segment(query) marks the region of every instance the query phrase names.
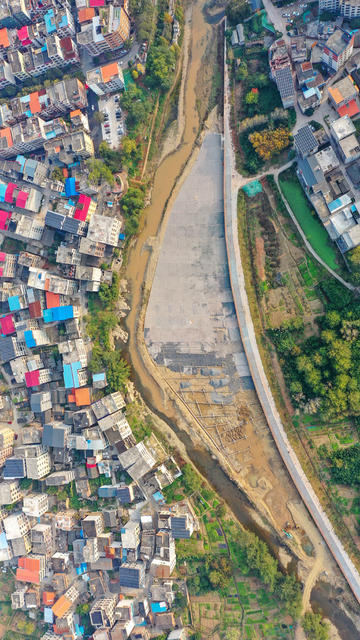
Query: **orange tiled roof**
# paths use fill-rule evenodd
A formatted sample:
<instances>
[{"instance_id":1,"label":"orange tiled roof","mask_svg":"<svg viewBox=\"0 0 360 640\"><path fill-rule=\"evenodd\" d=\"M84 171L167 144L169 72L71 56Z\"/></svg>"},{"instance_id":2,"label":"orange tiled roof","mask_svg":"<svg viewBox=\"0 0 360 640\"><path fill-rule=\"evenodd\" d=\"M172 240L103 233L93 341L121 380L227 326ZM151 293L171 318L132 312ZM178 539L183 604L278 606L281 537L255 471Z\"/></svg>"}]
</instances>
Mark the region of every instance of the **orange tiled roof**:
<instances>
[{"instance_id":1,"label":"orange tiled roof","mask_svg":"<svg viewBox=\"0 0 360 640\"><path fill-rule=\"evenodd\" d=\"M53 614L57 617L61 617L63 616L68 612L72 605L71 601L64 595L62 595L52 607Z\"/></svg>"},{"instance_id":2,"label":"orange tiled roof","mask_svg":"<svg viewBox=\"0 0 360 640\"><path fill-rule=\"evenodd\" d=\"M26 569L32 571L39 571L40 569L40 560L37 558L23 557L19 557L18 562L18 566L21 568Z\"/></svg>"},{"instance_id":3,"label":"orange tiled roof","mask_svg":"<svg viewBox=\"0 0 360 640\"><path fill-rule=\"evenodd\" d=\"M32 114L40 113L41 109L39 98L39 94L37 91L35 92L30 93L30 110Z\"/></svg>"},{"instance_id":4,"label":"orange tiled roof","mask_svg":"<svg viewBox=\"0 0 360 640\"><path fill-rule=\"evenodd\" d=\"M29 582L36 584L40 584L40 578L39 571L32 571L27 569L19 568L16 571L16 579L20 581Z\"/></svg>"},{"instance_id":5,"label":"orange tiled roof","mask_svg":"<svg viewBox=\"0 0 360 640\"><path fill-rule=\"evenodd\" d=\"M81 110L79 109L77 109L70 112L70 117L72 118L76 116L81 115Z\"/></svg>"},{"instance_id":6,"label":"orange tiled roof","mask_svg":"<svg viewBox=\"0 0 360 640\"><path fill-rule=\"evenodd\" d=\"M46 305L48 309L50 308L59 307L60 305L60 297L59 295L49 291L46 291Z\"/></svg>"},{"instance_id":7,"label":"orange tiled roof","mask_svg":"<svg viewBox=\"0 0 360 640\"><path fill-rule=\"evenodd\" d=\"M101 74L103 82L106 83L110 81L113 77L118 75L118 62L114 62L102 67L101 68Z\"/></svg>"},{"instance_id":8,"label":"orange tiled roof","mask_svg":"<svg viewBox=\"0 0 360 640\"><path fill-rule=\"evenodd\" d=\"M328 90L331 96L336 103L337 104L343 100L343 96L340 91L339 89L330 87L329 86Z\"/></svg>"},{"instance_id":9,"label":"orange tiled roof","mask_svg":"<svg viewBox=\"0 0 360 640\"><path fill-rule=\"evenodd\" d=\"M91 403L90 393L90 389L86 387L84 388L79 388L75 389L74 393L75 397L76 406L81 406L90 405Z\"/></svg>"},{"instance_id":10,"label":"orange tiled roof","mask_svg":"<svg viewBox=\"0 0 360 640\"><path fill-rule=\"evenodd\" d=\"M3 28L1 29L0 30L0 46L6 48L10 46L10 40L9 42L8 32L7 28Z\"/></svg>"},{"instance_id":11,"label":"orange tiled roof","mask_svg":"<svg viewBox=\"0 0 360 640\"><path fill-rule=\"evenodd\" d=\"M7 127L7 128L0 130L0 137L4 137L7 139L8 147L12 147L13 145L11 131L10 127Z\"/></svg>"},{"instance_id":12,"label":"orange tiled roof","mask_svg":"<svg viewBox=\"0 0 360 640\"><path fill-rule=\"evenodd\" d=\"M43 595L43 603L46 605L53 605L54 603L55 598L55 594L54 592L44 591L42 595Z\"/></svg>"},{"instance_id":13,"label":"orange tiled roof","mask_svg":"<svg viewBox=\"0 0 360 640\"><path fill-rule=\"evenodd\" d=\"M78 12L78 18L80 23L88 21L92 19L95 15L95 9L91 7L83 7L85 8L80 8Z\"/></svg>"}]
</instances>

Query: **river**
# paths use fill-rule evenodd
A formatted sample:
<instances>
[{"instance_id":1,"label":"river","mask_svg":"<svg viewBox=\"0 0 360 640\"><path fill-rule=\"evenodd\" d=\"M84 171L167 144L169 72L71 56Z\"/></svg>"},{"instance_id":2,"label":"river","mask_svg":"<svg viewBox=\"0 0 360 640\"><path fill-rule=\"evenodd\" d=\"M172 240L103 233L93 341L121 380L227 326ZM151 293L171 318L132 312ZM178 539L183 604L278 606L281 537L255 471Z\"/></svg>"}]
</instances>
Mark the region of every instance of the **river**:
<instances>
[{"instance_id":1,"label":"river","mask_svg":"<svg viewBox=\"0 0 360 640\"><path fill-rule=\"evenodd\" d=\"M157 237L168 201L179 178L191 155L201 127L197 106L196 87L201 64L206 64L205 56L206 48L213 31L214 15L206 19L205 0L198 0L193 4L190 43L190 53L184 95L185 124L181 144L162 161L155 173L150 204L145 211L138 235L128 252L125 276L128 283L130 311L125 320L129 338L124 354L132 366L134 381L147 406L168 424L185 446L189 457L197 468L229 506L238 520L265 540L276 554L280 542L278 538L270 534L255 521L253 511L247 498L229 478L206 448L195 448L188 433L178 427L176 408L168 402L164 405L164 395L162 390L146 368L138 346L138 331L139 315L143 302L146 272L151 254L147 246L149 237ZM325 587L317 586L314 592L314 602L336 626L342 639L347 640L356 637L357 631L349 618L339 610L335 611Z\"/></svg>"}]
</instances>

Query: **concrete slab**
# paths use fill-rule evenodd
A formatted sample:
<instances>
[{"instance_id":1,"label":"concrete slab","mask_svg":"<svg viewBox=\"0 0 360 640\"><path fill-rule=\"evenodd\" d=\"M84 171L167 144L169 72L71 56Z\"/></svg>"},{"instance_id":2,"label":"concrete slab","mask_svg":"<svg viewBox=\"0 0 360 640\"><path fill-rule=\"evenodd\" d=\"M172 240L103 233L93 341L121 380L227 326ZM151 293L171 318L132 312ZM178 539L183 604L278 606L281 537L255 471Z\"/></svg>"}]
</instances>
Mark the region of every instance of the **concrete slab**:
<instances>
[{"instance_id":1,"label":"concrete slab","mask_svg":"<svg viewBox=\"0 0 360 640\"><path fill-rule=\"evenodd\" d=\"M198 374L201 370L214 371L217 366L232 382L232 390L249 387L251 379L238 328L230 285L225 243L223 213L223 158L220 134L207 133L197 159L182 187L175 202L169 218L157 266L146 315L144 336L150 355L160 365L164 365L175 372ZM222 401L215 395L217 403Z\"/></svg>"}]
</instances>

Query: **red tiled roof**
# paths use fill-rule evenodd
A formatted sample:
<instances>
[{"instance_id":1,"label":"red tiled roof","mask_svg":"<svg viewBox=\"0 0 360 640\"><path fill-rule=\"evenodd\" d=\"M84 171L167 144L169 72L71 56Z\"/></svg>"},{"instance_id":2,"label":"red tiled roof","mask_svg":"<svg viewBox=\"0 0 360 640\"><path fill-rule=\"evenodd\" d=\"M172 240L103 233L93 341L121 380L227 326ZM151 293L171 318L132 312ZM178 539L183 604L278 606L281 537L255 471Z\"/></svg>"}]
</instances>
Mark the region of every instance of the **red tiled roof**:
<instances>
[{"instance_id":1,"label":"red tiled roof","mask_svg":"<svg viewBox=\"0 0 360 640\"><path fill-rule=\"evenodd\" d=\"M9 182L11 183L8 183L5 193L5 202L10 203L14 202L13 201L13 193L16 188L17 190L17 186L15 183Z\"/></svg>"},{"instance_id":2,"label":"red tiled roof","mask_svg":"<svg viewBox=\"0 0 360 640\"><path fill-rule=\"evenodd\" d=\"M16 206L21 208L25 208L26 206L26 204L29 194L24 191L20 190L17 196L16 202Z\"/></svg>"},{"instance_id":3,"label":"red tiled roof","mask_svg":"<svg viewBox=\"0 0 360 640\"><path fill-rule=\"evenodd\" d=\"M41 306L40 300L36 300L36 301L29 304L29 313L31 318L38 318L42 317Z\"/></svg>"},{"instance_id":4,"label":"red tiled roof","mask_svg":"<svg viewBox=\"0 0 360 640\"><path fill-rule=\"evenodd\" d=\"M85 221L87 217L88 212L91 201L90 197L83 194L80 194L74 216L74 219Z\"/></svg>"},{"instance_id":5,"label":"red tiled roof","mask_svg":"<svg viewBox=\"0 0 360 640\"><path fill-rule=\"evenodd\" d=\"M26 386L29 387L36 386L39 384L39 380L40 374L39 370L34 370L36 371L26 372L25 374L25 378Z\"/></svg>"},{"instance_id":6,"label":"red tiled roof","mask_svg":"<svg viewBox=\"0 0 360 640\"><path fill-rule=\"evenodd\" d=\"M60 305L60 298L59 294L56 294L49 291L46 291L46 304L48 309L50 308L59 307Z\"/></svg>"},{"instance_id":7,"label":"red tiled roof","mask_svg":"<svg viewBox=\"0 0 360 640\"><path fill-rule=\"evenodd\" d=\"M356 100L352 99L347 105L344 105L338 108L337 111L340 116L341 117L345 115L352 117L360 113L360 110L356 101Z\"/></svg>"},{"instance_id":8,"label":"red tiled roof","mask_svg":"<svg viewBox=\"0 0 360 640\"><path fill-rule=\"evenodd\" d=\"M11 334L15 332L15 328L12 314L8 315L0 318L0 320L1 330L3 335L7 335Z\"/></svg>"},{"instance_id":9,"label":"red tiled roof","mask_svg":"<svg viewBox=\"0 0 360 640\"><path fill-rule=\"evenodd\" d=\"M13 212L3 211L5 210L0 210L0 230L6 230L8 226L8 221L10 220L12 213Z\"/></svg>"}]
</instances>

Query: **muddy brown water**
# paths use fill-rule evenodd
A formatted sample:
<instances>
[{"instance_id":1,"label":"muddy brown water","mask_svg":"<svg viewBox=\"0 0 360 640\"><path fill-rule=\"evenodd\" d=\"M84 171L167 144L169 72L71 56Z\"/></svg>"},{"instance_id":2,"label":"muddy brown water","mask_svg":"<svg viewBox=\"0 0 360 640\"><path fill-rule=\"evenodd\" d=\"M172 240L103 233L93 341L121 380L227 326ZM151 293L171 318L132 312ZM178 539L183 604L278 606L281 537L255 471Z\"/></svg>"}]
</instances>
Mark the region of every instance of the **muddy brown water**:
<instances>
[{"instance_id":1,"label":"muddy brown water","mask_svg":"<svg viewBox=\"0 0 360 640\"><path fill-rule=\"evenodd\" d=\"M201 127L196 104L197 98L196 94L197 78L205 52L208 40L212 35L212 25L222 18L222 12L215 16L206 16L205 7L205 0L198 0L193 5L189 63L185 86L184 102L185 124L181 143L177 149L165 158L156 171L153 184L151 203L146 209L136 241L129 250L125 276L128 283L130 294L130 311L125 321L129 337L128 345L122 350L132 367L135 384L149 408L169 425L186 447L189 458L211 485L230 507L238 520L247 528L253 531L268 543L275 555L281 542L275 535L270 534L254 520L248 499L223 471L220 465L205 448L195 448L188 433L178 427L176 409L169 404L164 405L163 392L147 370L137 344L137 330L139 312L143 304L144 284L150 254L146 246L149 237L157 235L164 215L167 203L178 180L186 164L190 157ZM347 640L358 637L356 629L349 618L335 607L325 585L318 585L313 591L312 603L326 615L337 628L341 638Z\"/></svg>"}]
</instances>

